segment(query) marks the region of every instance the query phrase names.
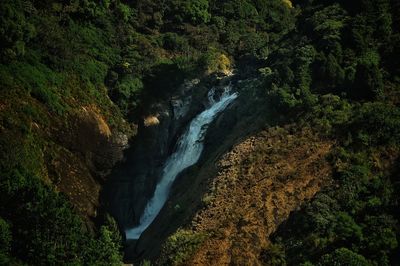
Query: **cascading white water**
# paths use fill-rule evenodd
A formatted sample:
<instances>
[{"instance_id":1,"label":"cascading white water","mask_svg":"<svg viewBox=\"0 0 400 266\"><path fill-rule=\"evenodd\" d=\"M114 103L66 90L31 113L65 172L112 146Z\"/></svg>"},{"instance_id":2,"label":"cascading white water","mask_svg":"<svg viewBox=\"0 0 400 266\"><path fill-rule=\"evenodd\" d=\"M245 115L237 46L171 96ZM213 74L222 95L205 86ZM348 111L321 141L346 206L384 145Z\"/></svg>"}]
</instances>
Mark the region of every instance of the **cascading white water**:
<instances>
[{"instance_id":1,"label":"cascading white water","mask_svg":"<svg viewBox=\"0 0 400 266\"><path fill-rule=\"evenodd\" d=\"M209 91L208 96L210 106L192 120L189 127L184 134L180 137L176 151L168 158L164 166L161 179L157 185L153 196L149 201L140 219L139 226L126 230L126 239L138 239L143 232L153 221L164 205L168 197L171 186L178 174L186 168L196 163L200 156L203 149L203 142L205 133L209 124L211 123L218 113L222 111L238 96L237 93L231 93L231 87L227 86L218 100L215 99L215 90L214 88Z\"/></svg>"}]
</instances>

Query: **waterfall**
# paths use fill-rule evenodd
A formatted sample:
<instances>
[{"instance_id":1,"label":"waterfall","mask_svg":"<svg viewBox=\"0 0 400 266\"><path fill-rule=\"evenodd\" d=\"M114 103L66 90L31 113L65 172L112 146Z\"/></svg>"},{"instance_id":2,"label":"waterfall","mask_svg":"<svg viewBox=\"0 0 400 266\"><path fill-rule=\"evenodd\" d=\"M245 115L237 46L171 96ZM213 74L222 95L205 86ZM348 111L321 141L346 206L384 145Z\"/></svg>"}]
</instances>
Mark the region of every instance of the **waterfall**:
<instances>
[{"instance_id":1,"label":"waterfall","mask_svg":"<svg viewBox=\"0 0 400 266\"><path fill-rule=\"evenodd\" d=\"M221 96L217 97L215 93L216 89L212 88L208 93L209 107L193 119L184 134L179 138L176 151L168 157L164 165L161 178L156 187L153 197L149 200L141 217L138 226L131 229L126 230L126 239L138 239L143 232L154 220L164 205L168 198L170 189L175 179L179 173L188 167L196 163L200 157L203 147L204 136L209 125L217 115L219 113L225 109L233 100L237 98L237 93L231 93L231 86L226 86Z\"/></svg>"}]
</instances>

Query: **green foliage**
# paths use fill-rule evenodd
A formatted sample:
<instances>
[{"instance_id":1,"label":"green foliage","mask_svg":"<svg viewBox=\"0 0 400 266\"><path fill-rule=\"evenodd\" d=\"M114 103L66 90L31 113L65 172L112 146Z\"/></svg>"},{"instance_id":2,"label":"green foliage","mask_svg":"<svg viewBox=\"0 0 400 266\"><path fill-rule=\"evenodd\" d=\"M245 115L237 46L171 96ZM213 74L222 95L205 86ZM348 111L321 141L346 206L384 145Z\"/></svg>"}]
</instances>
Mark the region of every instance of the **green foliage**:
<instances>
[{"instance_id":1,"label":"green foliage","mask_svg":"<svg viewBox=\"0 0 400 266\"><path fill-rule=\"evenodd\" d=\"M12 234L11 236L10 226L5 220L0 217L0 264L5 265L10 263L9 253L10 253L11 248Z\"/></svg>"},{"instance_id":2,"label":"green foliage","mask_svg":"<svg viewBox=\"0 0 400 266\"><path fill-rule=\"evenodd\" d=\"M398 217L392 210L398 207L398 185L391 178L372 167L371 150L392 146L395 150L400 144L398 100L390 98L398 93L400 40L398 26L398 4L390 0L336 1L296 1L297 8L281 0L243 0L221 1L202 0L144 1L60 1L2 0L0 4L0 90L2 98L0 104L0 189L1 195L0 218L0 264L18 259L27 264L120 264L118 233L114 222L109 222L94 235L85 230L83 224L65 198L42 180L47 180L43 153L47 136L35 136L31 127L36 127L47 134L76 108L93 104L100 107L114 120L122 119L121 112L128 117L137 110L156 99L165 99L188 77L204 72L227 72L232 66L233 59L249 58L257 62L264 84L264 91L255 93L260 103L268 96L268 102L286 119L310 124L325 137L336 137L338 145L343 146L332 159L336 168L335 177L340 186L319 195L295 219L292 234L263 253L265 260L275 264L352 264L363 265L365 258L378 265L390 264L398 245ZM171 264L185 261L204 240L204 236L181 230L166 242L167 261ZM109 102L107 92L118 107Z\"/></svg>"},{"instance_id":3,"label":"green foliage","mask_svg":"<svg viewBox=\"0 0 400 266\"><path fill-rule=\"evenodd\" d=\"M201 68L205 70L208 73L227 73L232 70L231 69L231 65L232 65L230 60L226 55L215 49L210 49L210 50L203 54L203 55L200 59Z\"/></svg>"},{"instance_id":4,"label":"green foliage","mask_svg":"<svg viewBox=\"0 0 400 266\"><path fill-rule=\"evenodd\" d=\"M173 0L172 5L175 9L174 11L176 19L181 22L188 21L194 24L206 23L210 21L211 15L209 12L209 0L187 0L189 1Z\"/></svg>"},{"instance_id":5,"label":"green foliage","mask_svg":"<svg viewBox=\"0 0 400 266\"><path fill-rule=\"evenodd\" d=\"M91 239L85 248L84 252L86 261L85 264L90 265L121 265L122 257L121 253L119 251L121 248L120 244L122 239L118 238L116 242L116 236L119 236L119 231L114 229L110 231L110 228L106 226L101 226L99 235L97 239Z\"/></svg>"},{"instance_id":6,"label":"green foliage","mask_svg":"<svg viewBox=\"0 0 400 266\"><path fill-rule=\"evenodd\" d=\"M35 27L31 24L26 16L24 11L27 7L24 7L24 2L19 0L13 1L6 0L0 2L0 39L1 61L3 61L15 59L19 56L24 55L26 43L35 36Z\"/></svg>"},{"instance_id":7,"label":"green foliage","mask_svg":"<svg viewBox=\"0 0 400 266\"><path fill-rule=\"evenodd\" d=\"M354 86L350 94L353 98L358 99L365 99L372 100L382 95L383 91L383 78L379 68L379 57L376 52L368 52L361 58L357 65L354 80Z\"/></svg>"},{"instance_id":8,"label":"green foliage","mask_svg":"<svg viewBox=\"0 0 400 266\"><path fill-rule=\"evenodd\" d=\"M111 97L115 103L117 103L121 111L126 114L131 110L136 107L137 101L142 90L144 85L140 79L131 76L127 76L124 78L119 80L113 89L111 93Z\"/></svg>"},{"instance_id":9,"label":"green foliage","mask_svg":"<svg viewBox=\"0 0 400 266\"><path fill-rule=\"evenodd\" d=\"M290 93L290 90L287 85L282 88L279 88L275 86L273 86L271 90L269 92L271 98L272 104L273 104L279 108L279 110L286 111L293 110L299 107L301 103L301 101L297 99L294 95L295 94Z\"/></svg>"},{"instance_id":10,"label":"green foliage","mask_svg":"<svg viewBox=\"0 0 400 266\"><path fill-rule=\"evenodd\" d=\"M278 234L277 244L284 245L287 259L290 265L306 261L318 263L318 265L390 265L389 262L395 253L398 246L397 237L398 220L392 218L395 212L391 207L394 199L397 205L397 196L393 190L393 180L383 176L372 176L372 166L367 152L357 153L353 152L354 145L351 150L339 149L333 157L334 163L337 167L335 175L338 183L338 187L333 187L317 195L314 200L306 205L303 210L291 216L285 230Z\"/></svg>"},{"instance_id":11,"label":"green foliage","mask_svg":"<svg viewBox=\"0 0 400 266\"><path fill-rule=\"evenodd\" d=\"M333 133L338 133L336 129L340 129L341 127L349 122L353 114L353 109L349 102L343 99L338 96L330 94L326 94L319 98L319 104L315 105L312 109L313 125L317 128L319 132L329 135Z\"/></svg>"},{"instance_id":12,"label":"green foliage","mask_svg":"<svg viewBox=\"0 0 400 266\"><path fill-rule=\"evenodd\" d=\"M48 106L51 110L59 115L61 115L65 112L65 108L62 104L60 99L58 95L54 92L52 88L46 88L41 87L34 89L31 93L32 96Z\"/></svg>"},{"instance_id":13,"label":"green foliage","mask_svg":"<svg viewBox=\"0 0 400 266\"><path fill-rule=\"evenodd\" d=\"M353 121L351 122L349 130L355 135L355 140L367 146L390 145L400 145L400 110L391 104L376 102L374 103L365 103L354 115Z\"/></svg>"},{"instance_id":14,"label":"green foliage","mask_svg":"<svg viewBox=\"0 0 400 266\"><path fill-rule=\"evenodd\" d=\"M116 12L119 17L125 22L128 22L132 14L129 6L122 3L118 3L116 8Z\"/></svg>"},{"instance_id":15,"label":"green foliage","mask_svg":"<svg viewBox=\"0 0 400 266\"><path fill-rule=\"evenodd\" d=\"M11 64L7 67L3 65L2 67L5 79L0 89L8 89L22 87L30 91L30 94L35 98L44 104L52 111L60 115L64 113L66 107L64 105L57 91L57 86L60 86L62 81L60 75L52 71L45 66L40 64L35 66L25 63L18 63L20 62ZM15 74L16 79L12 78Z\"/></svg>"},{"instance_id":16,"label":"green foliage","mask_svg":"<svg viewBox=\"0 0 400 266\"><path fill-rule=\"evenodd\" d=\"M266 250L262 251L261 256L261 261L267 265L276 266L284 266L288 264L286 264L285 251L283 246L278 244L271 244Z\"/></svg>"},{"instance_id":17,"label":"green foliage","mask_svg":"<svg viewBox=\"0 0 400 266\"><path fill-rule=\"evenodd\" d=\"M166 49L174 51L185 52L187 52L190 48L189 44L187 39L175 33L169 32L163 36L163 45Z\"/></svg>"},{"instance_id":18,"label":"green foliage","mask_svg":"<svg viewBox=\"0 0 400 266\"><path fill-rule=\"evenodd\" d=\"M101 228L99 236L95 238L88 232L86 232L80 219L73 211L71 206L65 198L46 185L37 177L28 173L22 168L18 168L11 171L7 176L3 176L0 184L2 205L0 209L1 216L13 222L13 243L11 254L30 264L92 264L116 265L120 262L119 243L114 241L109 230L105 227ZM14 210L11 214L9 210Z\"/></svg>"},{"instance_id":19,"label":"green foliage","mask_svg":"<svg viewBox=\"0 0 400 266\"><path fill-rule=\"evenodd\" d=\"M362 237L362 230L360 226L356 224L354 220L351 216L344 212L339 212L337 215L336 220L337 218L337 223L334 229L336 235L338 235L342 241L347 241L351 242L356 243L360 241Z\"/></svg>"},{"instance_id":20,"label":"green foliage","mask_svg":"<svg viewBox=\"0 0 400 266\"><path fill-rule=\"evenodd\" d=\"M223 12L232 18L250 19L254 19L254 17L258 15L258 13L254 5L248 1L228 1L223 4Z\"/></svg>"},{"instance_id":21,"label":"green foliage","mask_svg":"<svg viewBox=\"0 0 400 266\"><path fill-rule=\"evenodd\" d=\"M391 216L383 215L380 216L366 216L365 221L364 230L366 235L368 235L368 241L365 241L366 249L370 252L374 253L378 253L376 260L383 256L387 256L390 252L398 247L398 242L395 230L397 222ZM379 253L376 251L380 251Z\"/></svg>"},{"instance_id":22,"label":"green foliage","mask_svg":"<svg viewBox=\"0 0 400 266\"><path fill-rule=\"evenodd\" d=\"M320 261L317 265L324 266L369 266L371 265L363 256L345 248L340 248L338 249L337 249L331 253L323 256Z\"/></svg>"},{"instance_id":23,"label":"green foliage","mask_svg":"<svg viewBox=\"0 0 400 266\"><path fill-rule=\"evenodd\" d=\"M316 34L318 41L317 45L322 49L328 51L335 47L336 43L341 41L341 32L345 25L347 21L346 12L338 3L333 5L324 7L322 10L317 10L309 20L313 30L313 34Z\"/></svg>"},{"instance_id":24,"label":"green foliage","mask_svg":"<svg viewBox=\"0 0 400 266\"><path fill-rule=\"evenodd\" d=\"M195 252L199 245L201 245L205 239L205 235L198 233L194 233L190 231L186 230L180 229L168 238L163 246L160 264L163 265L180 265L186 261Z\"/></svg>"},{"instance_id":25,"label":"green foliage","mask_svg":"<svg viewBox=\"0 0 400 266\"><path fill-rule=\"evenodd\" d=\"M74 69L79 73L82 79L92 83L95 84L103 84L107 73L108 68L106 64L103 63L96 60L90 59L80 58L76 58L74 61L74 65L75 65Z\"/></svg>"}]
</instances>

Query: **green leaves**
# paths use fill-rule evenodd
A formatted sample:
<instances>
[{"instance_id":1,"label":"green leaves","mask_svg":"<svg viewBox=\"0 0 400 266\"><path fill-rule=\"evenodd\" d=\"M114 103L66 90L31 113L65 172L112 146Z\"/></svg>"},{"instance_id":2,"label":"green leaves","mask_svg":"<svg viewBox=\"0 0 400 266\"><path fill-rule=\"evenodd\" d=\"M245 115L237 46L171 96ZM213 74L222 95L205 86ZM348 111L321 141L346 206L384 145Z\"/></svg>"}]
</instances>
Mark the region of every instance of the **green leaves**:
<instances>
[{"instance_id":1,"label":"green leaves","mask_svg":"<svg viewBox=\"0 0 400 266\"><path fill-rule=\"evenodd\" d=\"M341 38L342 30L346 24L348 18L346 16L346 12L339 4L335 4L330 6L324 7L323 9L316 12L313 15L309 20L313 29L313 34L316 34L320 39L319 44L319 48L328 50L333 46L335 42L340 42Z\"/></svg>"},{"instance_id":2,"label":"green leaves","mask_svg":"<svg viewBox=\"0 0 400 266\"><path fill-rule=\"evenodd\" d=\"M372 264L367 261L363 256L352 251L346 248L341 248L337 249L331 253L323 256L317 265L320 266L372 266Z\"/></svg>"},{"instance_id":3,"label":"green leaves","mask_svg":"<svg viewBox=\"0 0 400 266\"><path fill-rule=\"evenodd\" d=\"M400 111L396 106L379 102L373 103L366 103L356 112L353 120L350 125L350 130L355 133L356 141L361 141L365 145L369 146L388 145L400 145Z\"/></svg>"},{"instance_id":4,"label":"green leaves","mask_svg":"<svg viewBox=\"0 0 400 266\"><path fill-rule=\"evenodd\" d=\"M10 262L10 254L12 237L11 233L10 226L4 219L0 217L0 264L5 265L9 264Z\"/></svg>"},{"instance_id":5,"label":"green leaves","mask_svg":"<svg viewBox=\"0 0 400 266\"><path fill-rule=\"evenodd\" d=\"M6 0L0 2L0 48L1 61L7 61L15 59L19 56L24 55L25 51L25 46L27 42L35 36L35 28L29 21L24 12L24 3L19 0L14 1Z\"/></svg>"},{"instance_id":6,"label":"green leaves","mask_svg":"<svg viewBox=\"0 0 400 266\"><path fill-rule=\"evenodd\" d=\"M12 228L13 242L10 254L29 264L87 264L118 265L121 260L119 241L114 235L119 233L115 230L111 232L107 227L102 227L97 237L86 231L81 220L65 197L46 185L37 177L21 170L19 174L19 179L23 179L23 182L17 179L15 175L3 176L0 185L0 189L3 204L0 208L0 216L12 221ZM9 234L5 230L0 236L0 240L6 244L10 241ZM7 225L0 220L1 229L7 230Z\"/></svg>"},{"instance_id":7,"label":"green leaves","mask_svg":"<svg viewBox=\"0 0 400 266\"><path fill-rule=\"evenodd\" d=\"M117 14L125 23L128 22L132 15L132 12L129 6L122 3L118 3L116 7L116 12Z\"/></svg>"},{"instance_id":8,"label":"green leaves","mask_svg":"<svg viewBox=\"0 0 400 266\"><path fill-rule=\"evenodd\" d=\"M163 247L160 265L182 265L196 250L198 246L202 244L206 237L204 234L198 233L194 233L188 230L179 229L172 235L167 239Z\"/></svg>"},{"instance_id":9,"label":"green leaves","mask_svg":"<svg viewBox=\"0 0 400 266\"><path fill-rule=\"evenodd\" d=\"M187 21L192 23L196 25L198 24L205 23L209 22L211 18L211 14L209 12L209 0L190 0L186 1L178 0L173 0L171 6L174 11L174 15L176 19L180 22Z\"/></svg>"},{"instance_id":10,"label":"green leaves","mask_svg":"<svg viewBox=\"0 0 400 266\"><path fill-rule=\"evenodd\" d=\"M128 114L128 112L134 108L138 98L144 86L141 80L137 78L135 78L131 75L128 75L118 81L111 92L111 97L119 107L124 114Z\"/></svg>"}]
</instances>

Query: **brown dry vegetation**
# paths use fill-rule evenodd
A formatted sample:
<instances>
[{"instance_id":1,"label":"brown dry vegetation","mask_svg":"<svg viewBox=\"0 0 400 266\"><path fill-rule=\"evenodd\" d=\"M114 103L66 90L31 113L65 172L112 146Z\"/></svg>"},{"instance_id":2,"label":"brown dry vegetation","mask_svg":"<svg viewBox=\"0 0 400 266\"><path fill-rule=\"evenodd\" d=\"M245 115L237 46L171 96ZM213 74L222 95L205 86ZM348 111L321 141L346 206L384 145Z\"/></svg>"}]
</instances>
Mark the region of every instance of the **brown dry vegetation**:
<instances>
[{"instance_id":1,"label":"brown dry vegetation","mask_svg":"<svg viewBox=\"0 0 400 266\"><path fill-rule=\"evenodd\" d=\"M210 191L202 200L207 206L196 214L192 222L192 230L196 233L205 233L209 236L185 265L260 265L259 256L260 252L270 244L269 237L288 216L290 212L300 207L303 202L313 197L322 187L330 182L331 167L325 158L333 144L320 138L307 128L294 133L289 133L293 129L275 127L249 138L235 147L221 159L218 165L220 170L217 176L211 184Z\"/></svg>"}]
</instances>

